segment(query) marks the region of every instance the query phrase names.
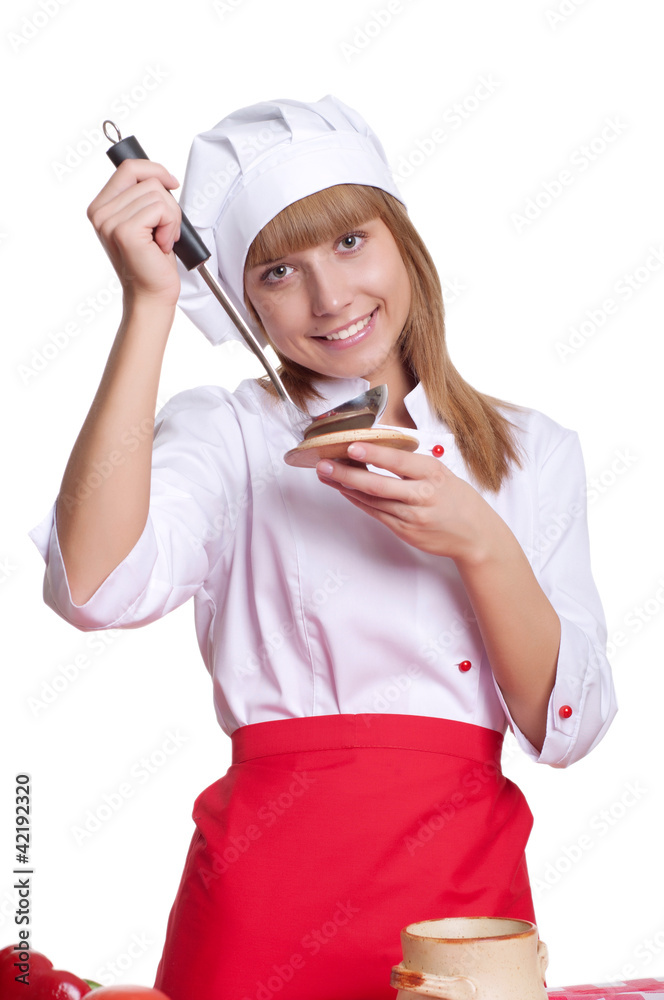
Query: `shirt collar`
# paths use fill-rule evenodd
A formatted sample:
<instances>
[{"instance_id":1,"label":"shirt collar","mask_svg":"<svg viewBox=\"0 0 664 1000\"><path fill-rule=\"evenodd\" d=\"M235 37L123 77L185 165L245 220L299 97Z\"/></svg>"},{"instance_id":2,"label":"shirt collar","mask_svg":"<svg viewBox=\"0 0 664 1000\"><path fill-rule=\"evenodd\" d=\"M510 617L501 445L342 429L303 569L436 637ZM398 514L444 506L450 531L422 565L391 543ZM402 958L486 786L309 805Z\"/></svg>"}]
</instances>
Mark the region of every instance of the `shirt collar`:
<instances>
[{"instance_id":1,"label":"shirt collar","mask_svg":"<svg viewBox=\"0 0 664 1000\"><path fill-rule=\"evenodd\" d=\"M449 429L445 421L441 420L431 407L421 382L418 382L415 386L404 398L404 403L411 417L419 430L440 429L448 433Z\"/></svg>"}]
</instances>

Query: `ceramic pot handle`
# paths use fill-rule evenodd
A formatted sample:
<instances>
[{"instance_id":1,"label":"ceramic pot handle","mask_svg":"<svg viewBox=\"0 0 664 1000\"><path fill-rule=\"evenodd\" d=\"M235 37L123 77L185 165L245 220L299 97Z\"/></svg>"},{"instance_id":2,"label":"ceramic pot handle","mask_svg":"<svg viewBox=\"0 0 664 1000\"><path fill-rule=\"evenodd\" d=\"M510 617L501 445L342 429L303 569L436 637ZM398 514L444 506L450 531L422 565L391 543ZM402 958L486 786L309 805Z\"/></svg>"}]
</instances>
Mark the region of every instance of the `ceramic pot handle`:
<instances>
[{"instance_id":1,"label":"ceramic pot handle","mask_svg":"<svg viewBox=\"0 0 664 1000\"><path fill-rule=\"evenodd\" d=\"M471 979L464 977L444 977L412 971L399 965L392 968L390 985L399 990L435 998L439 1000L470 1000L475 997L477 992L475 984Z\"/></svg>"}]
</instances>

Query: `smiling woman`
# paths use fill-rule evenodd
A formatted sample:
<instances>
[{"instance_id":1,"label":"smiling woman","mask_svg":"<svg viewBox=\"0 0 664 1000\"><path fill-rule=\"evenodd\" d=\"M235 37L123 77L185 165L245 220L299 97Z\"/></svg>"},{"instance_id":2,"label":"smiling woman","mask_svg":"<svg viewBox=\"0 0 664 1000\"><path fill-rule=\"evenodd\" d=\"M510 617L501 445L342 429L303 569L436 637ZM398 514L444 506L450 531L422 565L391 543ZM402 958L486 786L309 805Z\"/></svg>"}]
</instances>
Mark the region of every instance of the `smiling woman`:
<instances>
[{"instance_id":1,"label":"smiling woman","mask_svg":"<svg viewBox=\"0 0 664 1000\"><path fill-rule=\"evenodd\" d=\"M388 383L389 401L383 423L405 427L415 427L402 399L420 381L437 416L447 422L477 482L487 488L498 489L511 464L519 461L513 430L498 401L477 391L462 378L452 363L446 345L442 292L435 264L399 199L378 187L348 184L331 186L287 206L264 226L250 245L245 264L245 305L272 345L281 361L280 375L293 399L301 406L321 396L314 384L322 374L331 377L351 374L372 384ZM342 259L338 268L330 266L339 255L349 256L339 245L345 239L359 235L362 243L351 251L353 256L364 251L364 241L370 244L362 259L368 280L389 294L392 310L374 308L364 337L351 339L347 346L354 347L379 325L379 334L366 345L368 350L336 358L323 350L303 355L289 336L295 321L295 306L305 307L310 340L314 329L336 330L335 313L346 310L346 316L361 315L360 305L372 306L371 296L360 299L355 315L350 306L358 292L351 283L359 278L357 270ZM319 264L318 268L302 266L298 284L290 270L280 281L274 281L274 264L294 261L294 255ZM314 293L340 296L350 302L331 301L327 306L306 299ZM260 381L267 392L275 391L268 379ZM367 231L361 235L352 231L361 226ZM295 284L291 297L287 288Z\"/></svg>"},{"instance_id":2,"label":"smiling woman","mask_svg":"<svg viewBox=\"0 0 664 1000\"><path fill-rule=\"evenodd\" d=\"M248 256L245 280L247 297L267 336L280 357L308 370L314 376L365 378L372 386L388 384L388 408L383 417L384 423L395 424L410 420L401 400L416 382L404 368L399 347L410 308L410 280L398 247L389 229L380 218L363 223L365 228L280 257L279 263L252 265L252 251Z\"/></svg>"},{"instance_id":3,"label":"smiling woman","mask_svg":"<svg viewBox=\"0 0 664 1000\"><path fill-rule=\"evenodd\" d=\"M391 969L400 960L400 928L432 915L535 918L524 853L533 818L520 790L501 773L500 755L507 726L531 760L563 768L587 754L603 736L616 712L604 621L588 560L583 464L576 435L536 411L512 407L477 392L460 377L447 356L440 284L432 260L408 218L379 142L359 115L329 95L319 102L275 101L240 110L194 140L180 202L212 252L211 263L278 352L291 393L315 416L380 381L390 385L389 419L418 429L415 454L363 441L347 448L354 464L318 462L317 474L283 464L284 451L299 441L289 413L264 380L247 379L233 392L214 385L181 392L158 413L153 441L142 440L131 456L118 450L128 427L154 412L161 362L177 301L214 343L229 335L217 305L197 274L178 275L172 250L181 221L167 170L147 161L125 161L91 205L88 214L123 283L125 313L99 391L71 456L56 505L32 534L47 562L45 600L79 629L132 628L154 621L194 597L198 642L212 679L218 720L233 742L233 764L194 802L194 833L169 922L156 984L173 1000L242 1000L280 993L289 1000L389 1000ZM79 501L75 487L111 452L119 459L111 474ZM578 511L545 551L533 544L563 511Z\"/></svg>"}]
</instances>

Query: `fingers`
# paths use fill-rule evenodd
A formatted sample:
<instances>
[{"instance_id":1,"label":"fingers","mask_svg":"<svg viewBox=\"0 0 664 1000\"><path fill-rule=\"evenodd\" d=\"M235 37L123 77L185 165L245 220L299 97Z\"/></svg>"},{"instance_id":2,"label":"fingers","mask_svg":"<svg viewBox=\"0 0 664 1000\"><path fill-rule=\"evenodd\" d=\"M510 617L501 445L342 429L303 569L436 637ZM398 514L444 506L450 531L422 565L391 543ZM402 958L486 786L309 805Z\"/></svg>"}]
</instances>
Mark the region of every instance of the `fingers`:
<instances>
[{"instance_id":1,"label":"fingers","mask_svg":"<svg viewBox=\"0 0 664 1000\"><path fill-rule=\"evenodd\" d=\"M155 296L169 304L176 299L179 292L179 278L171 250L180 235L182 213L170 190L179 183L162 165L147 160L128 160L121 163L97 197L88 207L87 214L123 285L125 292L134 298L141 295Z\"/></svg>"},{"instance_id":2,"label":"fingers","mask_svg":"<svg viewBox=\"0 0 664 1000\"><path fill-rule=\"evenodd\" d=\"M363 441L351 443L348 447L348 453L350 457L389 471L393 472L403 478L423 478L437 470L445 467L440 461L429 456L415 453L393 447Z\"/></svg>"},{"instance_id":3,"label":"fingers","mask_svg":"<svg viewBox=\"0 0 664 1000\"><path fill-rule=\"evenodd\" d=\"M370 496L365 492L352 489L330 479L326 479L319 475L319 480L325 485L334 489L356 507L392 528L409 515L410 508L399 499L389 499L383 496L374 495ZM376 473L369 473L377 478ZM383 480L387 477L379 477Z\"/></svg>"},{"instance_id":4,"label":"fingers","mask_svg":"<svg viewBox=\"0 0 664 1000\"><path fill-rule=\"evenodd\" d=\"M177 203L161 189L153 187L149 180L133 188L131 194L125 193L99 210L96 217L96 228L103 242L109 243L113 240L120 248L130 246L135 234L143 237L143 242L148 244L154 240L164 253L170 253L174 243L180 236L181 212Z\"/></svg>"},{"instance_id":5,"label":"fingers","mask_svg":"<svg viewBox=\"0 0 664 1000\"><path fill-rule=\"evenodd\" d=\"M404 494L403 480L396 478L381 476L362 468L349 466L341 462L319 462L316 467L321 478L331 480L330 484L356 491L372 496L388 499L404 499ZM327 471L328 465L332 465L332 472Z\"/></svg>"},{"instance_id":6,"label":"fingers","mask_svg":"<svg viewBox=\"0 0 664 1000\"><path fill-rule=\"evenodd\" d=\"M176 201L170 194L170 189L177 187L179 182L162 165L143 160L127 160L120 165L97 197L87 209L88 217L102 239L108 241L119 223L131 219L140 209L152 204L162 209L151 214L155 242L168 254L179 235L181 213Z\"/></svg>"},{"instance_id":7,"label":"fingers","mask_svg":"<svg viewBox=\"0 0 664 1000\"><path fill-rule=\"evenodd\" d=\"M424 455L419 455L384 446L362 442L360 447L365 454L359 454L358 446L354 444L348 447L349 457L394 473L398 478L379 475L364 468L347 465L342 462L319 462L316 467L321 478L329 477L334 484L372 496L414 503L424 503L430 500L432 495L431 481L441 481L449 472L437 459ZM327 466L332 466L332 472L327 471Z\"/></svg>"},{"instance_id":8,"label":"fingers","mask_svg":"<svg viewBox=\"0 0 664 1000\"><path fill-rule=\"evenodd\" d=\"M400 516L403 512L400 505L389 501L376 501L372 503L367 503L359 497L350 492L342 489L338 491L353 505L375 519L395 530L402 520Z\"/></svg>"},{"instance_id":9,"label":"fingers","mask_svg":"<svg viewBox=\"0 0 664 1000\"><path fill-rule=\"evenodd\" d=\"M117 168L97 196L88 207L87 211L88 217L94 226L94 215L105 205L123 192L129 190L138 183L150 179L157 179L163 188L170 190L179 186L177 179L162 165L149 160L138 160L132 159L123 161Z\"/></svg>"}]
</instances>

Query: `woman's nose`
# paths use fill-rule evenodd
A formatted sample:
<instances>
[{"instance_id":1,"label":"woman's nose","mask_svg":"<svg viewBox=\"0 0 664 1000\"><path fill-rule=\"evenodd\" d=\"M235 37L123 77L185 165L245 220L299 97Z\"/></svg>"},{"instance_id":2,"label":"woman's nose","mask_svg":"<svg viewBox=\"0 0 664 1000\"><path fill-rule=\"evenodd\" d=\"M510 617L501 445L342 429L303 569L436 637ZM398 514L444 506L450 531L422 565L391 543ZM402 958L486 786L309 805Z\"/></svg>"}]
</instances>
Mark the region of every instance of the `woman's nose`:
<instances>
[{"instance_id":1,"label":"woman's nose","mask_svg":"<svg viewBox=\"0 0 664 1000\"><path fill-rule=\"evenodd\" d=\"M352 301L353 295L346 276L333 266L322 266L315 269L309 276L309 291L312 311L315 315L320 316L339 313Z\"/></svg>"}]
</instances>

